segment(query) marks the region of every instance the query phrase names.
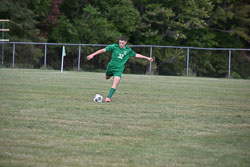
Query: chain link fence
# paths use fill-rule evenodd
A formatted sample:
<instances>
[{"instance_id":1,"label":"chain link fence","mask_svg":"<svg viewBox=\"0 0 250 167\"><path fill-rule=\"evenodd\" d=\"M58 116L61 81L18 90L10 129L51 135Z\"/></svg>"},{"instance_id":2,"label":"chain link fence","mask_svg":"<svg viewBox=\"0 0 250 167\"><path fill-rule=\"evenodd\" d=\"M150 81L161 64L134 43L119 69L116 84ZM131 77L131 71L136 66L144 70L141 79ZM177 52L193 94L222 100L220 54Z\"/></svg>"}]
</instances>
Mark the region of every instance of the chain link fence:
<instances>
[{"instance_id":1,"label":"chain link fence","mask_svg":"<svg viewBox=\"0 0 250 167\"><path fill-rule=\"evenodd\" d=\"M155 61L151 63L141 59L131 58L126 64L125 73L146 74L182 76L192 76L240 78L250 79L250 49L232 48L205 48L191 47L169 46L143 45L127 45L130 47L136 52L149 57L153 57ZM1 50L1 66L12 68L35 68L60 70L62 66L62 58L64 58L63 69L65 70L88 71L105 71L107 65L111 57L109 53L105 53L96 57L90 61L86 61L86 56L108 45L106 44L79 44L57 43L18 42L1 42L1 45L4 45L4 51ZM66 56L62 57L62 46L65 46L66 50Z\"/></svg>"}]
</instances>

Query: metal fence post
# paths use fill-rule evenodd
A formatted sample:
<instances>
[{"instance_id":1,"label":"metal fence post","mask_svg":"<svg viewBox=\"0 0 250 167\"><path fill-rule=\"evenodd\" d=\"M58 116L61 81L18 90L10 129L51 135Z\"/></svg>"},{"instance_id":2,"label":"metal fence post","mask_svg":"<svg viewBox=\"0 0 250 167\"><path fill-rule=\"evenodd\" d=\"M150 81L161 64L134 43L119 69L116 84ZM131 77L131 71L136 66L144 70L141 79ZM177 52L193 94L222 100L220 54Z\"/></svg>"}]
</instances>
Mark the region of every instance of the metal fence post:
<instances>
[{"instance_id":1,"label":"metal fence post","mask_svg":"<svg viewBox=\"0 0 250 167\"><path fill-rule=\"evenodd\" d=\"M188 48L187 51L187 63L186 72L186 76L189 76L189 53L190 49L189 51L190 48Z\"/></svg>"},{"instance_id":2,"label":"metal fence post","mask_svg":"<svg viewBox=\"0 0 250 167\"><path fill-rule=\"evenodd\" d=\"M152 62L150 62L149 67L149 72L151 76L152 73ZM152 45L150 48L150 58L152 58Z\"/></svg>"},{"instance_id":3,"label":"metal fence post","mask_svg":"<svg viewBox=\"0 0 250 167\"><path fill-rule=\"evenodd\" d=\"M228 78L232 77L231 76L231 50L229 50L229 58L228 71Z\"/></svg>"},{"instance_id":4,"label":"metal fence post","mask_svg":"<svg viewBox=\"0 0 250 167\"><path fill-rule=\"evenodd\" d=\"M44 69L46 69L46 64L47 50L47 44L45 44L45 48L44 59Z\"/></svg>"},{"instance_id":5,"label":"metal fence post","mask_svg":"<svg viewBox=\"0 0 250 167\"><path fill-rule=\"evenodd\" d=\"M79 45L78 59L78 71L80 71L80 63L81 49L81 45Z\"/></svg>"},{"instance_id":6,"label":"metal fence post","mask_svg":"<svg viewBox=\"0 0 250 167\"><path fill-rule=\"evenodd\" d=\"M4 64L4 43L2 43L2 64ZM4 31L2 31L2 39L4 39ZM2 22L2 29L4 29L4 22Z\"/></svg>"},{"instance_id":7,"label":"metal fence post","mask_svg":"<svg viewBox=\"0 0 250 167\"><path fill-rule=\"evenodd\" d=\"M15 67L14 62L15 64L15 43L13 43L13 58L12 63L13 69Z\"/></svg>"},{"instance_id":8,"label":"metal fence post","mask_svg":"<svg viewBox=\"0 0 250 167\"><path fill-rule=\"evenodd\" d=\"M7 31L9 31L9 29L5 29L4 25L5 27L5 22L9 22L9 20L7 19L0 19L0 22L2 22L2 29L0 31L2 31L2 38L0 40L2 42L6 41L7 42L10 40L8 39L4 39L5 35L4 37L4 32ZM2 60L2 64L4 64L4 47L5 43L2 43L2 56L1 54Z\"/></svg>"}]
</instances>

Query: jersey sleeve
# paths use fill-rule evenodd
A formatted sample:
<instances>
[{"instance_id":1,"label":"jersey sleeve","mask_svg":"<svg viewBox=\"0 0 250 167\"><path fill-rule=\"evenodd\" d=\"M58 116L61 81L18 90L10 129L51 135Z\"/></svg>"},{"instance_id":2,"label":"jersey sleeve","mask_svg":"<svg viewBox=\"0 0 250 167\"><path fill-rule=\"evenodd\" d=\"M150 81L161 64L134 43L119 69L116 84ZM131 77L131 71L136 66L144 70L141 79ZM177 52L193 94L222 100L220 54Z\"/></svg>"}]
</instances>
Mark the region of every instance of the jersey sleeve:
<instances>
[{"instance_id":1,"label":"jersey sleeve","mask_svg":"<svg viewBox=\"0 0 250 167\"><path fill-rule=\"evenodd\" d=\"M114 50L115 46L115 44L111 45L109 45L105 48L106 50L106 52L112 52Z\"/></svg>"},{"instance_id":2,"label":"jersey sleeve","mask_svg":"<svg viewBox=\"0 0 250 167\"><path fill-rule=\"evenodd\" d=\"M131 57L136 55L136 52L135 52L131 49L129 56Z\"/></svg>"}]
</instances>

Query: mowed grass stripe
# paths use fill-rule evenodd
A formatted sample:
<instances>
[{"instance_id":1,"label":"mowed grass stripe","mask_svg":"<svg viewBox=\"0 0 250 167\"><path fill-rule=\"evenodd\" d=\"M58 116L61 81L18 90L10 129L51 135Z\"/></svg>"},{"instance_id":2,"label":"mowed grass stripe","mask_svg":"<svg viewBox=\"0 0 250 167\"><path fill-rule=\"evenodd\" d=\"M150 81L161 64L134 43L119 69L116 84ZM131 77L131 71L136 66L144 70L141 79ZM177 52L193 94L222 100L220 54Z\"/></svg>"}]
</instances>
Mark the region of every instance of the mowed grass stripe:
<instances>
[{"instance_id":1,"label":"mowed grass stripe","mask_svg":"<svg viewBox=\"0 0 250 167\"><path fill-rule=\"evenodd\" d=\"M112 83L112 79L105 81L103 73L77 72L65 72L61 74L59 71L46 70L0 69L0 166L128 166L186 166L248 166L250 162L249 158L250 136L250 80L244 80L182 77L132 75L124 74L111 103L94 103L91 98L97 93L106 96Z\"/></svg>"}]
</instances>

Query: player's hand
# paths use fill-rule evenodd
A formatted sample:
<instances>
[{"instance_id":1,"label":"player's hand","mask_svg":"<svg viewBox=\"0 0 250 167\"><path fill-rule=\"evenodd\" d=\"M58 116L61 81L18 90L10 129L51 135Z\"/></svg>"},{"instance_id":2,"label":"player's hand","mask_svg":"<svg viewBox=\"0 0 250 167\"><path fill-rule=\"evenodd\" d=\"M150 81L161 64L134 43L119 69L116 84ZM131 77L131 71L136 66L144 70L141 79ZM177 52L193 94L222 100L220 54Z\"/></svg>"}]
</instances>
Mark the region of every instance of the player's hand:
<instances>
[{"instance_id":1,"label":"player's hand","mask_svg":"<svg viewBox=\"0 0 250 167\"><path fill-rule=\"evenodd\" d=\"M152 62L153 60L153 58L148 58L148 61Z\"/></svg>"},{"instance_id":2,"label":"player's hand","mask_svg":"<svg viewBox=\"0 0 250 167\"><path fill-rule=\"evenodd\" d=\"M88 57L87 55L87 60L91 60L94 56L93 55L89 55Z\"/></svg>"}]
</instances>

